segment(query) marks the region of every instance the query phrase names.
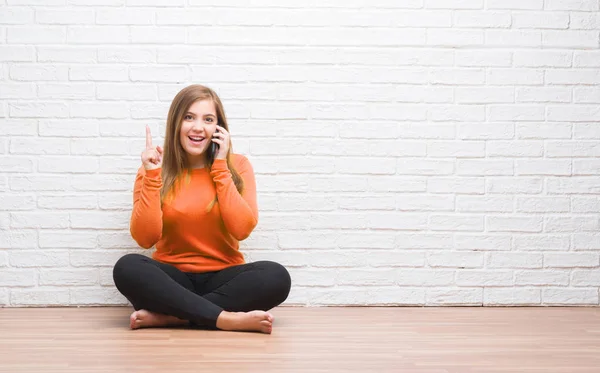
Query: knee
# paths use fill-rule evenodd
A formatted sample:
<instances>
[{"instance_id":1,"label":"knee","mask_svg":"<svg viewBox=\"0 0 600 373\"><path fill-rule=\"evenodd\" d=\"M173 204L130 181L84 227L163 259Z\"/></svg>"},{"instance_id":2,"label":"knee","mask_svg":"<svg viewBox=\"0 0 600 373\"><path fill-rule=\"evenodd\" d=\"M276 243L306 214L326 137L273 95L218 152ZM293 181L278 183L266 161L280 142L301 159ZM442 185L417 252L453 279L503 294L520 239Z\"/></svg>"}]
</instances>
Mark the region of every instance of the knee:
<instances>
[{"instance_id":1,"label":"knee","mask_svg":"<svg viewBox=\"0 0 600 373\"><path fill-rule=\"evenodd\" d=\"M286 300L290 292L291 288L291 277L289 273L286 268L282 265L278 263L270 261L261 261L261 266L268 274L268 283L273 285L273 290L272 288L273 294L278 301L279 304Z\"/></svg>"},{"instance_id":2,"label":"knee","mask_svg":"<svg viewBox=\"0 0 600 373\"><path fill-rule=\"evenodd\" d=\"M140 254L131 253L123 256L116 262L113 268L113 281L117 287L130 279L133 273L135 273L135 267L141 263L146 257Z\"/></svg>"}]
</instances>

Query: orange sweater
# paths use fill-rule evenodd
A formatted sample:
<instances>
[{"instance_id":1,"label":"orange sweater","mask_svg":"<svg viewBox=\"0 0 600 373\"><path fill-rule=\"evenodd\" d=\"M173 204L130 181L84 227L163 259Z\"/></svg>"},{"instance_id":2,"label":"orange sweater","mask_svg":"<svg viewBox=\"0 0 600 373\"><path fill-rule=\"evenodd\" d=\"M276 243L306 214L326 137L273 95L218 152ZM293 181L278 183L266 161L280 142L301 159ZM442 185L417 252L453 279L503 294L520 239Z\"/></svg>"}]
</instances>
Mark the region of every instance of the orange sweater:
<instances>
[{"instance_id":1,"label":"orange sweater","mask_svg":"<svg viewBox=\"0 0 600 373\"><path fill-rule=\"evenodd\" d=\"M172 201L161 203L159 190L162 186L161 169L145 170L143 166L138 170L134 188L134 202L131 219L130 230L133 239L141 246L148 249L156 244L156 250L152 256L157 261L170 264L185 272L205 272L219 270L230 266L244 263L244 258L239 249L239 241L248 237L257 224L258 218L255 177L252 166L247 158L238 154L232 154L232 163L244 181L244 189L241 196L236 188L225 160L216 158L211 169L207 167L191 170L189 182L182 181ZM216 192L218 200L210 212L206 213L206 208L214 198Z\"/></svg>"}]
</instances>

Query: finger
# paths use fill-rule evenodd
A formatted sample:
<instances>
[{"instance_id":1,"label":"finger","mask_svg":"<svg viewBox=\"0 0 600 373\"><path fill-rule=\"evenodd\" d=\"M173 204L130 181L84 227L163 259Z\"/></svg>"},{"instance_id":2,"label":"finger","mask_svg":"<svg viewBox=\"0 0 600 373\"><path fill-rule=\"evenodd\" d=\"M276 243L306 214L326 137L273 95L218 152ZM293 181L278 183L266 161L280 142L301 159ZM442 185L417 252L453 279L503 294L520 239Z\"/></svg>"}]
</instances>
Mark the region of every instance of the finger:
<instances>
[{"instance_id":1,"label":"finger","mask_svg":"<svg viewBox=\"0 0 600 373\"><path fill-rule=\"evenodd\" d=\"M157 146L156 149L161 156L164 152L162 147L161 146Z\"/></svg>"},{"instance_id":2,"label":"finger","mask_svg":"<svg viewBox=\"0 0 600 373\"><path fill-rule=\"evenodd\" d=\"M146 148L152 148L152 142L150 129L148 125L146 125Z\"/></svg>"},{"instance_id":3,"label":"finger","mask_svg":"<svg viewBox=\"0 0 600 373\"><path fill-rule=\"evenodd\" d=\"M263 326L265 326L272 327L272 323L270 321L264 320L260 322Z\"/></svg>"}]
</instances>

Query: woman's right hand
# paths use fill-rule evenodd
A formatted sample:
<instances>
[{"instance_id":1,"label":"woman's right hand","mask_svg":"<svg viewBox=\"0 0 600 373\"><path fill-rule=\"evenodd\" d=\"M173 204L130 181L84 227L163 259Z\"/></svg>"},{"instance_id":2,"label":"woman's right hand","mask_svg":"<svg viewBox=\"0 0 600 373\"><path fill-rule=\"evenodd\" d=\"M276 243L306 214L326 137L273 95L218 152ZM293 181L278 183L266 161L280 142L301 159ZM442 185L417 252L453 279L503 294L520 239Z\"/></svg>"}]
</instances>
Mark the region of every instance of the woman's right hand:
<instances>
[{"instance_id":1,"label":"woman's right hand","mask_svg":"<svg viewBox=\"0 0 600 373\"><path fill-rule=\"evenodd\" d=\"M161 168L162 164L163 153L163 149L159 146L153 147L151 135L149 126L147 124L146 129L146 146L145 150L141 154L141 158L143 165L146 170L149 170Z\"/></svg>"}]
</instances>

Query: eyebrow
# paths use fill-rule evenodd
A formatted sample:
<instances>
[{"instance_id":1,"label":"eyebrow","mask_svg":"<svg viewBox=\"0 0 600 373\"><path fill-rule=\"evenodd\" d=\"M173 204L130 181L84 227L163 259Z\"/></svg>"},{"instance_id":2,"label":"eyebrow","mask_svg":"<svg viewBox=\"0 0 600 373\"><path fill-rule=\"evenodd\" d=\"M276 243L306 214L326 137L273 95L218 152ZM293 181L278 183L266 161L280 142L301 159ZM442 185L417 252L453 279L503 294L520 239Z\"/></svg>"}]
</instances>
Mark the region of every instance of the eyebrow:
<instances>
[{"instance_id":1,"label":"eyebrow","mask_svg":"<svg viewBox=\"0 0 600 373\"><path fill-rule=\"evenodd\" d=\"M197 114L190 111L186 112L186 115L189 114L196 116L197 116ZM216 115L212 114L206 114L203 116L209 116L216 117Z\"/></svg>"}]
</instances>

